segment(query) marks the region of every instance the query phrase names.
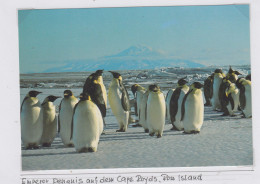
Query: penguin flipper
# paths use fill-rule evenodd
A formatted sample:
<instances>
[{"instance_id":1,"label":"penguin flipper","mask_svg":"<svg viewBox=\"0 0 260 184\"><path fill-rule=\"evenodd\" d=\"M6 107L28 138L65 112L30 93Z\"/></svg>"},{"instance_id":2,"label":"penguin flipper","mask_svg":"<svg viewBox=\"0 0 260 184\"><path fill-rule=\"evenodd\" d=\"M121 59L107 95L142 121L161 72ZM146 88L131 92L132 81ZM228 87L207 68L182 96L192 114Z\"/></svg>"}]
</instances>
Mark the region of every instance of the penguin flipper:
<instances>
[{"instance_id":1,"label":"penguin flipper","mask_svg":"<svg viewBox=\"0 0 260 184\"><path fill-rule=\"evenodd\" d=\"M173 93L170 100L170 108L168 109L170 109L169 113L170 111L170 116L172 124L174 121L175 123L175 117L177 113L178 109L178 100L181 92L181 88L179 87L175 89Z\"/></svg>"},{"instance_id":2,"label":"penguin flipper","mask_svg":"<svg viewBox=\"0 0 260 184\"><path fill-rule=\"evenodd\" d=\"M125 88L121 81L119 82L120 84L120 90L122 94L121 99L121 103L124 110L125 111L130 111L130 107L129 96L126 89Z\"/></svg>"},{"instance_id":3,"label":"penguin flipper","mask_svg":"<svg viewBox=\"0 0 260 184\"><path fill-rule=\"evenodd\" d=\"M188 93L187 91L187 93L184 97L182 102L181 113L181 122L183 120L185 113L185 103L188 96L193 90L192 88L191 91L190 89Z\"/></svg>"},{"instance_id":4,"label":"penguin flipper","mask_svg":"<svg viewBox=\"0 0 260 184\"><path fill-rule=\"evenodd\" d=\"M20 114L22 111L22 107L25 101L25 100L29 98L27 95L23 100L20 108Z\"/></svg>"},{"instance_id":5,"label":"penguin flipper","mask_svg":"<svg viewBox=\"0 0 260 184\"><path fill-rule=\"evenodd\" d=\"M232 94L229 94L228 99L229 103L230 102L232 110L234 110L234 101L231 95Z\"/></svg>"},{"instance_id":6,"label":"penguin flipper","mask_svg":"<svg viewBox=\"0 0 260 184\"><path fill-rule=\"evenodd\" d=\"M73 135L73 126L74 122L73 119L74 121L74 116L76 109L78 105L81 101L79 101L74 107L72 116L71 125L71 132L70 141L72 139Z\"/></svg>"},{"instance_id":7,"label":"penguin flipper","mask_svg":"<svg viewBox=\"0 0 260 184\"><path fill-rule=\"evenodd\" d=\"M92 100L98 107L102 115L102 117L106 117L106 106L105 101L103 97L103 94L101 86L99 84L95 84L94 86L93 84L93 89L90 94Z\"/></svg>"},{"instance_id":8,"label":"penguin flipper","mask_svg":"<svg viewBox=\"0 0 260 184\"><path fill-rule=\"evenodd\" d=\"M239 99L240 101L240 106L242 110L245 108L246 104L245 91L245 87L242 85L240 89Z\"/></svg>"},{"instance_id":9,"label":"penguin flipper","mask_svg":"<svg viewBox=\"0 0 260 184\"><path fill-rule=\"evenodd\" d=\"M63 101L63 98L60 103L59 108L58 121L58 133L60 133L60 125L61 127L60 122L60 115L61 105Z\"/></svg>"}]
</instances>

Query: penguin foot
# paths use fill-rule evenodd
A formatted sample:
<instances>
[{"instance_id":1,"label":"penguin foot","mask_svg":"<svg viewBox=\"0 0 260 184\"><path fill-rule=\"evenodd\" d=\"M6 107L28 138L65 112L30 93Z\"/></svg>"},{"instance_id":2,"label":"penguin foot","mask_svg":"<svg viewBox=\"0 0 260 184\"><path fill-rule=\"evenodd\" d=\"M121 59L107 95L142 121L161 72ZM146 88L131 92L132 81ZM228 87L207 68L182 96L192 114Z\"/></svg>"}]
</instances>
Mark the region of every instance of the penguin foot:
<instances>
[{"instance_id":1,"label":"penguin foot","mask_svg":"<svg viewBox=\"0 0 260 184\"><path fill-rule=\"evenodd\" d=\"M74 147L74 144L72 143L65 145L68 147Z\"/></svg>"},{"instance_id":2,"label":"penguin foot","mask_svg":"<svg viewBox=\"0 0 260 184\"><path fill-rule=\"evenodd\" d=\"M51 143L42 143L42 147L51 147Z\"/></svg>"},{"instance_id":3,"label":"penguin foot","mask_svg":"<svg viewBox=\"0 0 260 184\"><path fill-rule=\"evenodd\" d=\"M220 116L228 116L230 114L228 113L224 113Z\"/></svg>"},{"instance_id":4,"label":"penguin foot","mask_svg":"<svg viewBox=\"0 0 260 184\"><path fill-rule=\"evenodd\" d=\"M161 138L162 136L163 135L159 134L158 133L157 138Z\"/></svg>"},{"instance_id":5,"label":"penguin foot","mask_svg":"<svg viewBox=\"0 0 260 184\"><path fill-rule=\"evenodd\" d=\"M38 145L34 145L33 148L34 149L39 149L39 146Z\"/></svg>"},{"instance_id":6,"label":"penguin foot","mask_svg":"<svg viewBox=\"0 0 260 184\"><path fill-rule=\"evenodd\" d=\"M194 130L190 132L192 133L190 134L196 134L200 133L200 131L196 131Z\"/></svg>"},{"instance_id":7,"label":"penguin foot","mask_svg":"<svg viewBox=\"0 0 260 184\"><path fill-rule=\"evenodd\" d=\"M84 153L88 152L88 148L84 147L79 150L77 151L80 153Z\"/></svg>"},{"instance_id":8,"label":"penguin foot","mask_svg":"<svg viewBox=\"0 0 260 184\"><path fill-rule=\"evenodd\" d=\"M234 114L232 115L231 116L231 117L235 117L238 116Z\"/></svg>"},{"instance_id":9,"label":"penguin foot","mask_svg":"<svg viewBox=\"0 0 260 184\"><path fill-rule=\"evenodd\" d=\"M138 123L134 125L131 126L134 127L143 127Z\"/></svg>"},{"instance_id":10,"label":"penguin foot","mask_svg":"<svg viewBox=\"0 0 260 184\"><path fill-rule=\"evenodd\" d=\"M125 129L121 128L121 129L115 131L118 132L125 132Z\"/></svg>"},{"instance_id":11,"label":"penguin foot","mask_svg":"<svg viewBox=\"0 0 260 184\"><path fill-rule=\"evenodd\" d=\"M173 127L169 130L175 131L173 130L178 130L174 124Z\"/></svg>"},{"instance_id":12,"label":"penguin foot","mask_svg":"<svg viewBox=\"0 0 260 184\"><path fill-rule=\"evenodd\" d=\"M145 129L145 133L149 133L149 129Z\"/></svg>"},{"instance_id":13,"label":"penguin foot","mask_svg":"<svg viewBox=\"0 0 260 184\"><path fill-rule=\"evenodd\" d=\"M185 131L182 133L187 134L197 134L201 132L199 131L191 130L193 131L187 132Z\"/></svg>"},{"instance_id":14,"label":"penguin foot","mask_svg":"<svg viewBox=\"0 0 260 184\"><path fill-rule=\"evenodd\" d=\"M149 136L154 136L155 133L150 133Z\"/></svg>"}]
</instances>

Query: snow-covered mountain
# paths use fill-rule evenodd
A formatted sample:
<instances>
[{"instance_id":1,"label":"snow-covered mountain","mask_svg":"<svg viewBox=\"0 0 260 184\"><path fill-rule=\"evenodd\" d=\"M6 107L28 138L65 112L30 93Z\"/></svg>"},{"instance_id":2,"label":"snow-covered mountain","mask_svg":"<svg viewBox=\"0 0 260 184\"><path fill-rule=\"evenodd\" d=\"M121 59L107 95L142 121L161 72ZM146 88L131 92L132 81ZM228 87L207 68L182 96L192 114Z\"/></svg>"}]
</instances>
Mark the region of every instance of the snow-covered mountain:
<instances>
[{"instance_id":1,"label":"snow-covered mountain","mask_svg":"<svg viewBox=\"0 0 260 184\"><path fill-rule=\"evenodd\" d=\"M50 68L44 72L50 73L48 72L71 72L90 71L94 71L98 69L111 70L134 70L151 69L155 69L165 67L186 67L190 68L203 67L204 65L188 60L181 59L177 59L173 57L166 55L164 52L155 50L149 47L139 45L137 46L132 46L114 55L106 56L92 60L68 61L62 66L58 67Z\"/></svg>"}]
</instances>

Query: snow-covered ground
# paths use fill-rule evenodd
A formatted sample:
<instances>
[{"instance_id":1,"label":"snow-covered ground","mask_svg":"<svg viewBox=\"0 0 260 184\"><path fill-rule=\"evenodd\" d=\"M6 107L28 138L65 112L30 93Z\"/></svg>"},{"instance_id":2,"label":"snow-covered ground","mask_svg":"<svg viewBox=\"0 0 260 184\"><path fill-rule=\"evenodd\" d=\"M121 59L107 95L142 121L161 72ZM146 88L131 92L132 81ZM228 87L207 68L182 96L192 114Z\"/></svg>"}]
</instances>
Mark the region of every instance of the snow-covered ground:
<instances>
[{"instance_id":1,"label":"snow-covered ground","mask_svg":"<svg viewBox=\"0 0 260 184\"><path fill-rule=\"evenodd\" d=\"M162 138L151 137L140 127L133 127L130 124L127 132L121 133L115 132L118 127L116 119L113 115L110 108L108 107L106 121L107 125L106 130L106 134L101 136L100 142L96 153L76 153L74 148L64 148L64 147L58 135L50 148L41 148L37 150L24 150L22 146L22 170L42 170L77 169L114 168L134 168L157 167L177 167L200 166L229 166L252 165L253 161L252 134L252 119L243 119L238 112L236 117L223 117L220 112L212 111L210 107L205 107L204 123L201 130L200 134L192 135L183 134L182 132L170 130L171 126L167 121ZM28 91L34 89L44 92L38 96L41 101L49 94L62 96L64 89L71 89L77 97L83 89L79 84L83 85L86 77L90 73L71 74L41 74L21 75L21 101ZM133 97L129 88L133 83L140 83L146 86L152 83L158 83L162 88L165 95L170 88L175 87L177 79L187 75L190 82L199 81L201 82L216 68L210 67L204 70L168 69L162 69L151 71L122 72L131 100ZM104 80L107 90L111 77L108 73L104 73ZM244 68L237 69L245 75L250 73L250 68L242 67ZM61 99L59 99L54 103L58 105ZM182 70L180 73L175 72ZM43 84L40 86L36 84Z\"/></svg>"}]
</instances>

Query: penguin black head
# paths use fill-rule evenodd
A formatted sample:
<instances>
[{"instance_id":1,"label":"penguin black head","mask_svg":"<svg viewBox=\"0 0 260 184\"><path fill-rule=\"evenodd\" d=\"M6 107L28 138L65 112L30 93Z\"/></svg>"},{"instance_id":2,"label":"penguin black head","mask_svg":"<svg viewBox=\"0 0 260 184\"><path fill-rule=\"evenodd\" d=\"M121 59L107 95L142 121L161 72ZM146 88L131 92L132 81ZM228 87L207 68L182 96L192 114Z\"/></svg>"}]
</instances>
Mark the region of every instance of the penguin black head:
<instances>
[{"instance_id":1,"label":"penguin black head","mask_svg":"<svg viewBox=\"0 0 260 184\"><path fill-rule=\"evenodd\" d=\"M64 96L65 98L68 97L72 96L73 94L71 90L65 90L64 92Z\"/></svg>"},{"instance_id":2,"label":"penguin black head","mask_svg":"<svg viewBox=\"0 0 260 184\"><path fill-rule=\"evenodd\" d=\"M234 71L234 74L239 75L243 75L238 71Z\"/></svg>"},{"instance_id":3,"label":"penguin black head","mask_svg":"<svg viewBox=\"0 0 260 184\"><path fill-rule=\"evenodd\" d=\"M246 80L250 80L251 82L251 74L249 74L246 76Z\"/></svg>"},{"instance_id":4,"label":"penguin black head","mask_svg":"<svg viewBox=\"0 0 260 184\"><path fill-rule=\"evenodd\" d=\"M217 69L213 72L216 73L221 73L222 74L223 73L221 69Z\"/></svg>"},{"instance_id":5,"label":"penguin black head","mask_svg":"<svg viewBox=\"0 0 260 184\"><path fill-rule=\"evenodd\" d=\"M235 71L231 68L231 65L228 72L230 74L231 74Z\"/></svg>"},{"instance_id":6,"label":"penguin black head","mask_svg":"<svg viewBox=\"0 0 260 184\"><path fill-rule=\"evenodd\" d=\"M36 97L38 94L43 93L38 91L33 90L31 91L29 91L28 95L29 93L29 97Z\"/></svg>"},{"instance_id":7,"label":"penguin black head","mask_svg":"<svg viewBox=\"0 0 260 184\"><path fill-rule=\"evenodd\" d=\"M81 93L79 97L80 98L80 102L81 101L91 100L91 98L89 94L87 93Z\"/></svg>"},{"instance_id":8,"label":"penguin black head","mask_svg":"<svg viewBox=\"0 0 260 184\"><path fill-rule=\"evenodd\" d=\"M158 85L154 84L153 85L149 85L149 90L154 92L158 92L160 89Z\"/></svg>"},{"instance_id":9,"label":"penguin black head","mask_svg":"<svg viewBox=\"0 0 260 184\"><path fill-rule=\"evenodd\" d=\"M103 72L103 70L98 70L94 73L98 76L102 76Z\"/></svg>"},{"instance_id":10,"label":"penguin black head","mask_svg":"<svg viewBox=\"0 0 260 184\"><path fill-rule=\"evenodd\" d=\"M185 79L186 77L182 78L178 80L178 85L181 86L186 85L184 84L188 83Z\"/></svg>"},{"instance_id":11,"label":"penguin black head","mask_svg":"<svg viewBox=\"0 0 260 184\"><path fill-rule=\"evenodd\" d=\"M113 77L117 79L122 75L116 72L110 71L108 72L112 73Z\"/></svg>"},{"instance_id":12,"label":"penguin black head","mask_svg":"<svg viewBox=\"0 0 260 184\"><path fill-rule=\"evenodd\" d=\"M131 86L131 90L133 94L134 96L137 90L138 85L136 84L135 84Z\"/></svg>"},{"instance_id":13,"label":"penguin black head","mask_svg":"<svg viewBox=\"0 0 260 184\"><path fill-rule=\"evenodd\" d=\"M47 97L47 99L49 102L53 102L58 98L62 98L58 96L56 96L51 95Z\"/></svg>"},{"instance_id":14,"label":"penguin black head","mask_svg":"<svg viewBox=\"0 0 260 184\"><path fill-rule=\"evenodd\" d=\"M200 89L204 86L202 84L198 82L194 82L192 85L195 87L193 88Z\"/></svg>"}]
</instances>

